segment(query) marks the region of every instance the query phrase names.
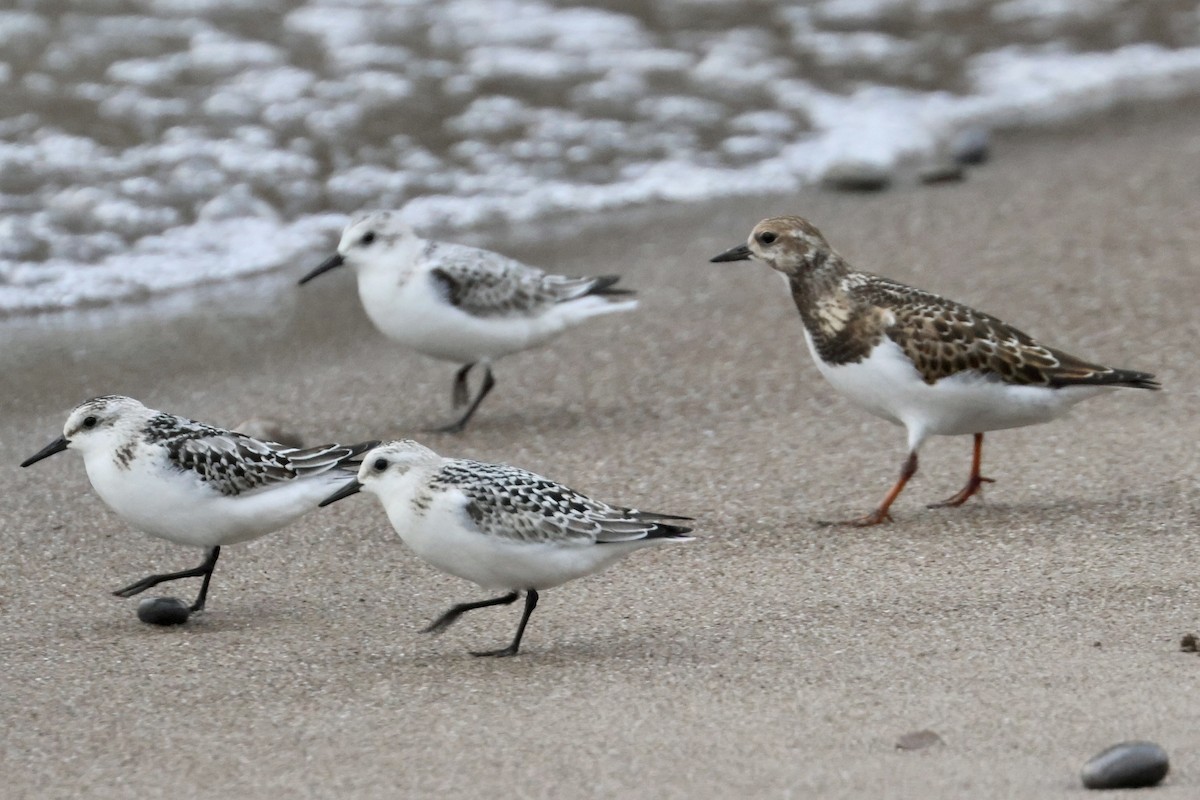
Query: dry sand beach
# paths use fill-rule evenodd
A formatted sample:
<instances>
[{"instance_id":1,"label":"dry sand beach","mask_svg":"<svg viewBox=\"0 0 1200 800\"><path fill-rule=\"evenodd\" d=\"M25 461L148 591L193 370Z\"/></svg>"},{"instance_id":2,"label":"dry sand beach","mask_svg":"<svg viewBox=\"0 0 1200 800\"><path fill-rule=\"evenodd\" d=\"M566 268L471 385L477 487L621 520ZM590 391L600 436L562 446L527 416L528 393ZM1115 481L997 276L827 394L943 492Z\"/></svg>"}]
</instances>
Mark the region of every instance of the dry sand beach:
<instances>
[{"instance_id":1,"label":"dry sand beach","mask_svg":"<svg viewBox=\"0 0 1200 800\"><path fill-rule=\"evenodd\" d=\"M822 193L633 212L491 244L527 261L568 273L619 272L642 293L639 312L598 321L497 367L498 388L461 437L418 434L447 413L452 367L401 352L369 326L346 274L296 289L290 276L245 285L243 297L215 293L203 313L139 316L135 308L116 329L55 316L5 325L0 430L0 715L5 727L0 763L5 797L782 797L1043 798L1079 796L1081 763L1111 742L1146 737L1168 749L1173 770L1154 798L1194 798L1200 790L1200 656L1179 652L1180 635L1200 628L1196 342L1200 340L1199 103L1168 111L1127 111L1060 131L1000 136L994 160L954 187L905 186L870 198ZM436 639L417 631L453 603L484 596L468 583L436 573L403 549L374 500L358 497L307 517L281 533L224 552L205 613L182 628L151 629L109 591L150 572L194 566L199 554L133 534L97 500L74 453L20 471L15 464L57 435L68 410L82 398L115 391L218 425L265 413L286 419L313 441L414 435L444 453L521 464L602 498L697 517L697 542L637 554L609 571L545 594L517 659L477 660L466 650L506 643L519 617L516 607L479 611ZM894 508L896 524L864 530L820 528L815 521L867 512L891 484L903 458L903 431L849 406L816 373L787 292L762 264L707 264L763 216L804 213L855 266L933 290L1006 318L1050 344L1112 365L1156 372L1165 392L1121 392L1083 404L1065 421L988 436L986 498L953 511L924 508L959 488L969 468L970 438L936 440L922 452L922 470ZM895 749L899 735L929 727L945 744L914 753ZM191 583L157 592L191 597Z\"/></svg>"}]
</instances>

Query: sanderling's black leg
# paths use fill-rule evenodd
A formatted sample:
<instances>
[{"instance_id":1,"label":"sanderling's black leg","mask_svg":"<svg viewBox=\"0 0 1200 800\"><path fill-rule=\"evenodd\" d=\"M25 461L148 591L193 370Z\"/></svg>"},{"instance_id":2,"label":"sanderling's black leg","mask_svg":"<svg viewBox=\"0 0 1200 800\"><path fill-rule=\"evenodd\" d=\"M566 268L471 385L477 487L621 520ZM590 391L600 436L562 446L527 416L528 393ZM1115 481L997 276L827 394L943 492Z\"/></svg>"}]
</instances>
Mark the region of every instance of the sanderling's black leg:
<instances>
[{"instance_id":1,"label":"sanderling's black leg","mask_svg":"<svg viewBox=\"0 0 1200 800\"><path fill-rule=\"evenodd\" d=\"M515 637L508 647L496 650L478 652L472 651L472 655L482 657L507 657L516 655L529 619L538 602L538 594L536 590L530 589L526 591L526 600L524 610Z\"/></svg>"},{"instance_id":2,"label":"sanderling's black leg","mask_svg":"<svg viewBox=\"0 0 1200 800\"><path fill-rule=\"evenodd\" d=\"M435 432L444 433L458 433L462 431L481 403L496 384L490 366L485 366L484 378L479 392L463 416L454 422L442 427L434 429Z\"/></svg>"},{"instance_id":3,"label":"sanderling's black leg","mask_svg":"<svg viewBox=\"0 0 1200 800\"><path fill-rule=\"evenodd\" d=\"M503 596L486 600L458 604L454 606L420 632L427 633L439 633L454 623L461 615L470 610L497 605L506 605L515 602L519 597L519 592L514 591Z\"/></svg>"},{"instance_id":4,"label":"sanderling's black leg","mask_svg":"<svg viewBox=\"0 0 1200 800\"><path fill-rule=\"evenodd\" d=\"M452 396L452 407L457 409L467 404L469 399L468 374L475 365L476 362L471 362L460 368L456 373L454 381Z\"/></svg>"},{"instance_id":5,"label":"sanderling's black leg","mask_svg":"<svg viewBox=\"0 0 1200 800\"><path fill-rule=\"evenodd\" d=\"M152 575L113 592L117 596L127 598L138 594L161 583L183 578L205 576L200 593L190 610L194 612L203 608L211 576L219 557L220 547L215 546L208 551L205 561L195 568L175 573Z\"/></svg>"}]
</instances>

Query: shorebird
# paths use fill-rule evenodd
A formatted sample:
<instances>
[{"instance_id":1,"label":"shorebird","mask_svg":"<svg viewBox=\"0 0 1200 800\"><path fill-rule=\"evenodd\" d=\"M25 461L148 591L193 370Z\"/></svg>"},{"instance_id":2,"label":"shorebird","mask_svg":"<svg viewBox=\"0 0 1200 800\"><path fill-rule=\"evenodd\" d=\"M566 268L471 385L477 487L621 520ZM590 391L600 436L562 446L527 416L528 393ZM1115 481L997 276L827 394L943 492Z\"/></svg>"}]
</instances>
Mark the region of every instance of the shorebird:
<instances>
[{"instance_id":1,"label":"shorebird","mask_svg":"<svg viewBox=\"0 0 1200 800\"><path fill-rule=\"evenodd\" d=\"M344 230L335 253L298 281L301 285L334 268L348 264L356 273L360 300L373 324L388 337L424 355L461 364L454 378L452 398L454 408L468 407L459 418L436 431L460 432L495 384L491 364L499 358L546 343L570 327L594 316L635 309L638 301L626 298L634 292L615 286L620 276L570 277L550 274L489 250L422 239L393 211L375 211L356 216ZM469 400L468 374L475 365L482 365L484 374L478 394Z\"/></svg>"},{"instance_id":2,"label":"shorebird","mask_svg":"<svg viewBox=\"0 0 1200 800\"><path fill-rule=\"evenodd\" d=\"M93 489L106 504L134 528L163 540L206 549L205 561L196 568L174 573L150 575L112 593L129 598L161 583L187 577L203 577L200 592L189 610L194 613L204 608L210 580L222 546L251 540L280 529L314 508L335 487L353 480L358 457L378 442L366 442L350 446L335 444L299 449L261 440L148 408L129 396L100 396L81 403L70 413L61 436L20 464L23 468L68 449L80 451Z\"/></svg>"},{"instance_id":3,"label":"shorebird","mask_svg":"<svg viewBox=\"0 0 1200 800\"><path fill-rule=\"evenodd\" d=\"M446 458L411 440L387 442L365 454L356 480L339 489L319 505L327 505L363 490L377 496L398 535L418 556L444 572L505 593L499 597L455 605L422 631L436 634L453 624L463 613L482 607L512 604L525 591L524 610L513 641L505 648L472 653L477 656L516 656L529 618L538 602L539 592L598 571L636 550L668 542L690 541L690 528L675 524L691 518L640 511L597 501L542 476L512 466Z\"/></svg>"},{"instance_id":4,"label":"shorebird","mask_svg":"<svg viewBox=\"0 0 1200 800\"><path fill-rule=\"evenodd\" d=\"M829 244L817 228L800 216L769 218L757 224L746 242L711 258L713 262L759 260L785 276L804 327L807 344L820 372L838 391L873 414L906 427L908 450L899 478L873 513L846 522L857 525L874 525L890 519L889 508L917 470L917 452L930 435L974 435L974 453L968 482L957 494L930 507L960 506L990 480L980 474L984 432L1047 422L1067 412L1075 403L1118 387L1160 389L1152 374L1097 365L1044 345L1004 321L943 297L871 274L854 270Z\"/></svg>"}]
</instances>

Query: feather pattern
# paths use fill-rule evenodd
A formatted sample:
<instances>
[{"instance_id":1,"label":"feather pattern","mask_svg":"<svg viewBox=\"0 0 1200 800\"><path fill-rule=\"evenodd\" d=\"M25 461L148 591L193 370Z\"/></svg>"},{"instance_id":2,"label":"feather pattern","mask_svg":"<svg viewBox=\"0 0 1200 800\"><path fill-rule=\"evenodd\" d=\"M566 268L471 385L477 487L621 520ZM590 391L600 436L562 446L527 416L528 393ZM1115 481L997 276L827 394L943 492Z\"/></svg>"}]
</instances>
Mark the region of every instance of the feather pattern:
<instances>
[{"instance_id":1,"label":"feather pattern","mask_svg":"<svg viewBox=\"0 0 1200 800\"><path fill-rule=\"evenodd\" d=\"M467 513L482 533L525 542L574 542L580 544L599 544L661 538L683 538L692 529L671 523L689 518L641 511L611 505L590 498L572 489L531 472L512 466L457 459L447 461L431 478L432 485L446 489L457 489L468 498Z\"/></svg>"},{"instance_id":2,"label":"feather pattern","mask_svg":"<svg viewBox=\"0 0 1200 800\"><path fill-rule=\"evenodd\" d=\"M179 471L194 473L202 482L226 496L237 496L306 476L318 474L337 468L357 469L357 457L378 443L368 442L352 445L329 445L302 449L257 440L249 436L160 412L147 422L144 433L146 442L162 445L168 462Z\"/></svg>"},{"instance_id":3,"label":"feather pattern","mask_svg":"<svg viewBox=\"0 0 1200 800\"><path fill-rule=\"evenodd\" d=\"M930 384L960 372L972 371L994 377L1008 384L1057 388L1072 385L1107 385L1158 388L1153 376L1147 373L1112 368L1092 363L1043 345L1019 329L997 318L946 298L881 277L864 273L851 273L843 283L858 312L879 320L890 319L892 323L884 325L883 333L901 347L925 382Z\"/></svg>"},{"instance_id":4,"label":"feather pattern","mask_svg":"<svg viewBox=\"0 0 1200 800\"><path fill-rule=\"evenodd\" d=\"M494 252L452 243L429 242L424 256L438 265L430 271L430 278L441 295L452 305L469 314L480 317L532 315L548 306L580 298L590 294L609 294L628 293L610 288L619 279L615 276L573 277L550 274Z\"/></svg>"}]
</instances>

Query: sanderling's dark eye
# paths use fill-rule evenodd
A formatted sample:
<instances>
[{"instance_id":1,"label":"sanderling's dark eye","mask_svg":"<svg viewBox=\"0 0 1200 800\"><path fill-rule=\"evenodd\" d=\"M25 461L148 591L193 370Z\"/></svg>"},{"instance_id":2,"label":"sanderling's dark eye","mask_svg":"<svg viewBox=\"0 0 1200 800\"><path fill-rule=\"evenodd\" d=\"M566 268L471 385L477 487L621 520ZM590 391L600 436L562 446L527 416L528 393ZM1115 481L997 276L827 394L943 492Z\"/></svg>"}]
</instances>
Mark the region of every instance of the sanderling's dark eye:
<instances>
[{"instance_id":1,"label":"sanderling's dark eye","mask_svg":"<svg viewBox=\"0 0 1200 800\"><path fill-rule=\"evenodd\" d=\"M361 240L361 244L365 246L370 244L375 241L376 237L376 233L373 231L368 231L362 236Z\"/></svg>"},{"instance_id":2,"label":"sanderling's dark eye","mask_svg":"<svg viewBox=\"0 0 1200 800\"><path fill-rule=\"evenodd\" d=\"M760 243L764 245L771 245L777 240L778 236L776 233L770 231L766 231L759 234L757 238Z\"/></svg>"},{"instance_id":3,"label":"sanderling's dark eye","mask_svg":"<svg viewBox=\"0 0 1200 800\"><path fill-rule=\"evenodd\" d=\"M388 467L388 463L387 459L381 457L375 460L373 466L375 470L380 472L384 471Z\"/></svg>"},{"instance_id":4,"label":"sanderling's dark eye","mask_svg":"<svg viewBox=\"0 0 1200 800\"><path fill-rule=\"evenodd\" d=\"M98 424L98 419L94 416L88 415L82 422L82 426L89 429L94 427Z\"/></svg>"}]
</instances>

